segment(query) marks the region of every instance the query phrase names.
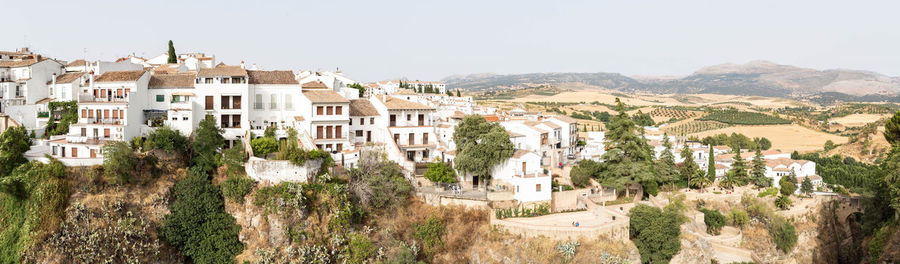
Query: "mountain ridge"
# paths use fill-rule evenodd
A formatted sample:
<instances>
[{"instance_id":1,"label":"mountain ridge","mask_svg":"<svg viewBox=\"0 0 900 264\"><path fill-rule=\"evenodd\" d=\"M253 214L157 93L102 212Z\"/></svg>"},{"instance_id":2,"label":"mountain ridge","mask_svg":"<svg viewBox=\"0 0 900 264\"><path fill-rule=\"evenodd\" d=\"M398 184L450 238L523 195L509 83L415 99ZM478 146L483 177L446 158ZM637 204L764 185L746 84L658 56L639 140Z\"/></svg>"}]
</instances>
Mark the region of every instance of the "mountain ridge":
<instances>
[{"instance_id":1,"label":"mountain ridge","mask_svg":"<svg viewBox=\"0 0 900 264\"><path fill-rule=\"evenodd\" d=\"M856 98L863 100L896 100L900 92L900 77L894 77L870 71L846 69L831 69L821 70L780 64L763 60L755 60L742 64L726 63L702 67L689 75L681 76L627 76L619 73L607 72L586 73L570 72L556 72L513 74L503 74L483 73L449 76L441 80L450 87L471 91L488 91L498 89L522 88L538 85L544 85L589 87L627 92L642 92L666 94L678 93L683 94L709 93L718 94L780 97L787 98L817 98L821 95L832 99L849 100Z\"/></svg>"}]
</instances>

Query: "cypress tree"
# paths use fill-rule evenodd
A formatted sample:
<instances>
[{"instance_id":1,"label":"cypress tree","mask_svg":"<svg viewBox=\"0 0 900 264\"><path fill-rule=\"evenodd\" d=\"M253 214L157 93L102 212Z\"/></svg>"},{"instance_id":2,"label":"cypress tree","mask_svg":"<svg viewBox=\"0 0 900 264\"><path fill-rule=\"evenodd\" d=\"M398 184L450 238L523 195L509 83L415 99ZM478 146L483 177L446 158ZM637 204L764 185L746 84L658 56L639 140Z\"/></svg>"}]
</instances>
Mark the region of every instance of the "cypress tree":
<instances>
[{"instance_id":1,"label":"cypress tree","mask_svg":"<svg viewBox=\"0 0 900 264\"><path fill-rule=\"evenodd\" d=\"M175 52L174 46L172 40L169 40L168 45L168 61L166 61L170 64L174 64L177 63L177 58Z\"/></svg>"},{"instance_id":2,"label":"cypress tree","mask_svg":"<svg viewBox=\"0 0 900 264\"><path fill-rule=\"evenodd\" d=\"M772 185L772 180L765 176L766 169L764 160L758 145L757 147L754 158L751 163L751 169L750 173L751 175L751 179L756 186L763 187L768 187Z\"/></svg>"},{"instance_id":3,"label":"cypress tree","mask_svg":"<svg viewBox=\"0 0 900 264\"><path fill-rule=\"evenodd\" d=\"M457 97L461 97L461 94L459 89L457 89L456 94Z\"/></svg>"},{"instance_id":4,"label":"cypress tree","mask_svg":"<svg viewBox=\"0 0 900 264\"><path fill-rule=\"evenodd\" d=\"M707 171L707 178L709 178L711 182L714 182L716 177L715 164L715 160L714 156L713 147L711 143L709 146L708 166Z\"/></svg>"}]
</instances>

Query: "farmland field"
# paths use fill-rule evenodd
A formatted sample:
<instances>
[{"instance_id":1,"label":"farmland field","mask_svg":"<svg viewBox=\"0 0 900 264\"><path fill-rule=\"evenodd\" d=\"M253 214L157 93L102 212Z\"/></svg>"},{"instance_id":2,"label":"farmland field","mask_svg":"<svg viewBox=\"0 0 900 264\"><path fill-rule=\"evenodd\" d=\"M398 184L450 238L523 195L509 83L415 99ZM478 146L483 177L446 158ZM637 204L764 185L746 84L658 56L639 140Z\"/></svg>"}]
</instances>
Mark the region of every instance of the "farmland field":
<instances>
[{"instance_id":1,"label":"farmland field","mask_svg":"<svg viewBox=\"0 0 900 264\"><path fill-rule=\"evenodd\" d=\"M681 136L705 131L718 129L723 128L730 126L730 125L724 123L713 121L699 121L695 120L663 128L665 132L671 135L677 136Z\"/></svg>"},{"instance_id":2,"label":"farmland field","mask_svg":"<svg viewBox=\"0 0 900 264\"><path fill-rule=\"evenodd\" d=\"M852 114L843 117L835 118L828 120L831 122L839 124L848 127L856 127L863 126L869 123L877 121L882 118L891 116L887 114Z\"/></svg>"},{"instance_id":3,"label":"farmland field","mask_svg":"<svg viewBox=\"0 0 900 264\"><path fill-rule=\"evenodd\" d=\"M702 138L706 136L714 135L723 133L727 134L736 133L740 133L750 137L764 137L771 140L773 149L790 152L796 150L801 152L821 150L824 144L827 140L831 140L837 144L842 144L847 142L848 138L813 130L797 125L769 125L765 126L736 126L713 130L692 134Z\"/></svg>"},{"instance_id":4,"label":"farmland field","mask_svg":"<svg viewBox=\"0 0 900 264\"><path fill-rule=\"evenodd\" d=\"M786 124L790 124L792 121L761 113L737 111L735 110L729 110L725 111L718 111L697 119L700 120L716 121L729 124L740 125L763 125Z\"/></svg>"}]
</instances>

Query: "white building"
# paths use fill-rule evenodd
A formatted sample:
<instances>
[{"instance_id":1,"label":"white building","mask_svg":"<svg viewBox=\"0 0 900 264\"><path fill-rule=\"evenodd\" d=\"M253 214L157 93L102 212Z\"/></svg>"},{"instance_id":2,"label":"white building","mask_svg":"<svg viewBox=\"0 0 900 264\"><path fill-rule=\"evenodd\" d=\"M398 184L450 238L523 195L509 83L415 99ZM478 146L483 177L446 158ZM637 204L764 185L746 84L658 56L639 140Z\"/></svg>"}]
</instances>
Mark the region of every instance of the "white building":
<instances>
[{"instance_id":1,"label":"white building","mask_svg":"<svg viewBox=\"0 0 900 264\"><path fill-rule=\"evenodd\" d=\"M164 74L152 75L148 87L148 108L144 110L144 119L148 128L153 128L165 125L180 132L185 136L189 136L197 126L200 120L194 113L203 112L201 102L197 98L194 92L195 88L196 73L186 73L184 74ZM143 133L149 133L149 130Z\"/></svg>"},{"instance_id":2,"label":"white building","mask_svg":"<svg viewBox=\"0 0 900 264\"><path fill-rule=\"evenodd\" d=\"M582 159L587 159L595 161L600 161L600 157L605 153L605 133L600 131L595 131L591 132L587 132L588 136L586 140L586 144L580 153Z\"/></svg>"},{"instance_id":3,"label":"white building","mask_svg":"<svg viewBox=\"0 0 900 264\"><path fill-rule=\"evenodd\" d=\"M368 143L384 143L383 139L385 138L384 134L385 128L378 125L385 123L380 119L382 118L375 107L369 99L355 99L350 101L350 140L353 145L362 145Z\"/></svg>"},{"instance_id":4,"label":"white building","mask_svg":"<svg viewBox=\"0 0 900 264\"><path fill-rule=\"evenodd\" d=\"M317 148L335 153L343 151L345 147L350 147L349 132L349 109L350 101L334 91L321 82L317 82L306 83L302 85L303 97L301 113L304 118L302 125L312 138Z\"/></svg>"},{"instance_id":5,"label":"white building","mask_svg":"<svg viewBox=\"0 0 900 264\"><path fill-rule=\"evenodd\" d=\"M578 141L578 122L574 119L567 116L558 115L560 116L554 116L546 119L546 122L550 122L559 125L561 128L560 143L558 147L563 151L563 155L570 156L575 154Z\"/></svg>"},{"instance_id":6,"label":"white building","mask_svg":"<svg viewBox=\"0 0 900 264\"><path fill-rule=\"evenodd\" d=\"M388 127L386 133L392 137L392 141L407 160L415 162L429 162L437 146L437 140L431 117L434 111L434 108L421 104L405 100L391 96L379 95L370 100L381 116L383 120L382 126Z\"/></svg>"},{"instance_id":7,"label":"white building","mask_svg":"<svg viewBox=\"0 0 900 264\"><path fill-rule=\"evenodd\" d=\"M544 201L551 201L551 196L552 188L550 175L544 174L541 165L541 156L533 152L525 150L517 150L512 157L494 168L491 174L493 178L493 185L505 185L507 189L512 191L515 199L521 203ZM473 188L478 186L478 179L470 176L464 180L473 184Z\"/></svg>"},{"instance_id":8,"label":"white building","mask_svg":"<svg viewBox=\"0 0 900 264\"><path fill-rule=\"evenodd\" d=\"M309 106L303 98L302 88L291 71L258 71L248 70L250 95L252 94L253 107L249 112L250 131L257 136L263 136L266 127L276 127L276 138L286 138L288 128L293 128L301 134L308 130L297 119L303 119L304 108L308 110Z\"/></svg>"},{"instance_id":9,"label":"white building","mask_svg":"<svg viewBox=\"0 0 900 264\"><path fill-rule=\"evenodd\" d=\"M0 113L4 113L30 131L41 134L45 127L38 123L38 113L47 111L47 104L50 100L50 91L48 83L52 83L53 74L58 76L63 73L62 64L56 60L48 59L36 54L23 54L14 56L7 56L12 59L0 60Z\"/></svg>"},{"instance_id":10,"label":"white building","mask_svg":"<svg viewBox=\"0 0 900 264\"><path fill-rule=\"evenodd\" d=\"M68 133L64 138L50 139L51 156L62 159L92 159L97 160L102 158L102 148L108 141L129 141L136 136L140 136L144 118L143 109L146 109L146 100L150 74L145 71L133 71L106 72L95 79L92 87L88 87L79 94L79 118L77 123L71 125Z\"/></svg>"},{"instance_id":11,"label":"white building","mask_svg":"<svg viewBox=\"0 0 900 264\"><path fill-rule=\"evenodd\" d=\"M222 64L213 68L202 68L198 71L195 81L194 88L195 99L199 100L202 111L194 111L193 118L198 122L204 119L206 115L211 115L218 121L219 127L224 129L223 136L230 146L245 137L246 129L251 126L248 120L249 112L249 106L244 103L249 94L248 74L246 70L239 66L229 66Z\"/></svg>"}]
</instances>

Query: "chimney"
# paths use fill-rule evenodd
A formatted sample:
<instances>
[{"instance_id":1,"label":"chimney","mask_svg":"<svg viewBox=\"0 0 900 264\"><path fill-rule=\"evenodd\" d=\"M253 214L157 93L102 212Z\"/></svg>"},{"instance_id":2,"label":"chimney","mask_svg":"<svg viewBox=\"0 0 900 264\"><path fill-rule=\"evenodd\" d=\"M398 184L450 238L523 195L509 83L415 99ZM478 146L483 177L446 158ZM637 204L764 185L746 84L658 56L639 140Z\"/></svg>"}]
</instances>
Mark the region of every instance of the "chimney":
<instances>
[{"instance_id":1,"label":"chimney","mask_svg":"<svg viewBox=\"0 0 900 264\"><path fill-rule=\"evenodd\" d=\"M245 69L245 62L242 60L240 64L241 69Z\"/></svg>"},{"instance_id":2,"label":"chimney","mask_svg":"<svg viewBox=\"0 0 900 264\"><path fill-rule=\"evenodd\" d=\"M92 90L94 86L93 87L94 79L94 72L92 69L89 73L89 86Z\"/></svg>"},{"instance_id":3,"label":"chimney","mask_svg":"<svg viewBox=\"0 0 900 264\"><path fill-rule=\"evenodd\" d=\"M58 74L54 73L52 75L52 86L55 90L56 85L57 75Z\"/></svg>"}]
</instances>

